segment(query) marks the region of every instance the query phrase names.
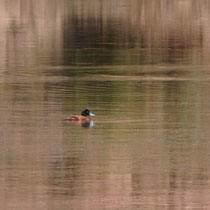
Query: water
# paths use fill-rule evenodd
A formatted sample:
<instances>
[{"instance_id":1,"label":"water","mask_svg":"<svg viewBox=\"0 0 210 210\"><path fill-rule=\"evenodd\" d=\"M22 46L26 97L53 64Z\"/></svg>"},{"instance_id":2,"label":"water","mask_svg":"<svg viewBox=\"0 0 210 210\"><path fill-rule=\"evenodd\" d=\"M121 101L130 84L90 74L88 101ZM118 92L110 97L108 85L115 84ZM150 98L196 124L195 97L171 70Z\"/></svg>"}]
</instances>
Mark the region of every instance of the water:
<instances>
[{"instance_id":1,"label":"water","mask_svg":"<svg viewBox=\"0 0 210 210\"><path fill-rule=\"evenodd\" d=\"M0 22L0 111L1 115L0 128L1 133L0 144L0 209L6 209L148 209L210 209L209 195L210 191L209 179L210 145L209 132L210 116L209 30L210 12L210 1L165 1L128 0L46 1L25 1L1 1L0 6ZM74 114L79 114L86 106L96 115L90 125L63 121L64 118Z\"/></svg>"}]
</instances>

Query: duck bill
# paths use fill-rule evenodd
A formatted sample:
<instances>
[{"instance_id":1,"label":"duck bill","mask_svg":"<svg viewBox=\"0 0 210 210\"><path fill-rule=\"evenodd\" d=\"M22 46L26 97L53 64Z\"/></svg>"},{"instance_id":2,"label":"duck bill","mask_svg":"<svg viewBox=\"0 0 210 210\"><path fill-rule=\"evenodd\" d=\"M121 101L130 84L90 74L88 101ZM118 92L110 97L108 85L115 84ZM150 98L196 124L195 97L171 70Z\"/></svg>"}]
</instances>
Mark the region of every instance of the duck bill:
<instances>
[{"instance_id":1,"label":"duck bill","mask_svg":"<svg viewBox=\"0 0 210 210\"><path fill-rule=\"evenodd\" d=\"M89 114L90 116L94 116L96 115L90 112Z\"/></svg>"}]
</instances>

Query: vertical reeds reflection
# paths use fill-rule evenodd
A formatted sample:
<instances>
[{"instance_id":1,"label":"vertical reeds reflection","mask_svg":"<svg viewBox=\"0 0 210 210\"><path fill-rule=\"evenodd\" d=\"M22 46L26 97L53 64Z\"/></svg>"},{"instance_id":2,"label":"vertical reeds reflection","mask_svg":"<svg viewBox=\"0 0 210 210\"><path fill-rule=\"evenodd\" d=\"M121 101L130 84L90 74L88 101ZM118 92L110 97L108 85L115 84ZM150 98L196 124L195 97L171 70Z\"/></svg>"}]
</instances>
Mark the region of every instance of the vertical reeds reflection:
<instances>
[{"instance_id":1,"label":"vertical reeds reflection","mask_svg":"<svg viewBox=\"0 0 210 210\"><path fill-rule=\"evenodd\" d=\"M7 60L8 53L5 48L13 52L24 49L17 54L26 56L26 60L33 60L48 63L49 59L56 64L62 63L71 65L80 64L110 64L114 63L127 64L155 63L168 62L178 62L182 61L200 63L204 61L208 63L209 35L208 23L210 18L209 7L209 1L170 1L170 4L167 0L159 1L154 0L150 1L143 0L139 1L135 0L130 1L124 0L106 1L102 0L72 1L22 1L2 1L0 7L2 20L1 29L1 57L10 62L11 56Z\"/></svg>"}]
</instances>

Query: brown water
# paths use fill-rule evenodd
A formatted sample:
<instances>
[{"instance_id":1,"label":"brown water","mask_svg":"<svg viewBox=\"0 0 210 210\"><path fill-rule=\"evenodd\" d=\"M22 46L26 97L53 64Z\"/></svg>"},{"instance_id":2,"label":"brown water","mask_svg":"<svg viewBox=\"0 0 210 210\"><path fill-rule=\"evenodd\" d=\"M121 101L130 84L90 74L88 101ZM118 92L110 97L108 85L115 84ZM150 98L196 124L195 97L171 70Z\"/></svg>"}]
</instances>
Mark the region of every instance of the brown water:
<instances>
[{"instance_id":1,"label":"brown water","mask_svg":"<svg viewBox=\"0 0 210 210\"><path fill-rule=\"evenodd\" d=\"M24 210L33 209L57 209L121 209L210 209L210 93L210 1L206 0L199 1L135 0L93 0L81 1L32 0L28 1L19 0L17 1L1 1L0 6L0 128L1 133L0 144L0 208L5 210L18 209ZM91 124L82 125L78 123L62 121L71 114L79 114L86 106L96 115Z\"/></svg>"}]
</instances>

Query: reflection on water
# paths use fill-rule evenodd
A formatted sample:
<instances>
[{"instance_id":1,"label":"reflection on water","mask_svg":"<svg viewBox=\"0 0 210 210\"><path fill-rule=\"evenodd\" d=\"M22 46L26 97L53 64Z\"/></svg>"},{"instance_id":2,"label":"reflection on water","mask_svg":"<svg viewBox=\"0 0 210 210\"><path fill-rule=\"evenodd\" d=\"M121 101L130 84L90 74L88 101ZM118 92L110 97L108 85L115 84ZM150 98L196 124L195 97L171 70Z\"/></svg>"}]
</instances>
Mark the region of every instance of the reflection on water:
<instances>
[{"instance_id":1,"label":"reflection on water","mask_svg":"<svg viewBox=\"0 0 210 210\"><path fill-rule=\"evenodd\" d=\"M21 1L1 1L0 6L0 96L1 130L0 151L0 209L153 209L210 209L209 195L210 191L209 180L210 143L209 138L210 109L209 38L210 4L209 0L197 1L180 1L154 0L149 1L143 0L86 0L71 1L43 0ZM96 114L95 120L85 124L62 121L68 114L79 113L87 106Z\"/></svg>"},{"instance_id":2,"label":"reflection on water","mask_svg":"<svg viewBox=\"0 0 210 210\"><path fill-rule=\"evenodd\" d=\"M94 125L94 121L85 122L77 121L73 122L75 121L69 121L71 122L67 122L69 123L73 124L71 123L76 124L78 124L82 126L83 127L88 127L86 128L91 127L95 126Z\"/></svg>"}]
</instances>

